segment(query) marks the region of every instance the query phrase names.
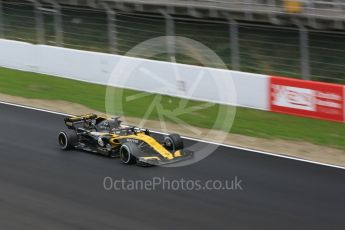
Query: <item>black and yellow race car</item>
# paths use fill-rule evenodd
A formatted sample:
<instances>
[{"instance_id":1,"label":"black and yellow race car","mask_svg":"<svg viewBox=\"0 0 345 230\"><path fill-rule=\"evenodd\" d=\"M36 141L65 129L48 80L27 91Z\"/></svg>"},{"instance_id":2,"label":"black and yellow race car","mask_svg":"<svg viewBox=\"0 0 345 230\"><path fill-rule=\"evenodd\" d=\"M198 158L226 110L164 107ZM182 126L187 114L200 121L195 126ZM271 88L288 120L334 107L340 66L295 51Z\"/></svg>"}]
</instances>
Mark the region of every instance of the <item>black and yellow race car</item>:
<instances>
[{"instance_id":1,"label":"black and yellow race car","mask_svg":"<svg viewBox=\"0 0 345 230\"><path fill-rule=\"evenodd\" d=\"M183 142L181 138L178 134L173 134L167 135L160 141L153 137L148 129L144 129L133 126L122 125L119 117L109 119L93 114L78 116L64 118L67 128L59 133L58 138L58 142L62 150L77 149L96 153L108 156L112 158L119 157L124 164L136 164L144 166L155 165L160 165L172 163L192 158L193 152L184 148Z\"/></svg>"}]
</instances>

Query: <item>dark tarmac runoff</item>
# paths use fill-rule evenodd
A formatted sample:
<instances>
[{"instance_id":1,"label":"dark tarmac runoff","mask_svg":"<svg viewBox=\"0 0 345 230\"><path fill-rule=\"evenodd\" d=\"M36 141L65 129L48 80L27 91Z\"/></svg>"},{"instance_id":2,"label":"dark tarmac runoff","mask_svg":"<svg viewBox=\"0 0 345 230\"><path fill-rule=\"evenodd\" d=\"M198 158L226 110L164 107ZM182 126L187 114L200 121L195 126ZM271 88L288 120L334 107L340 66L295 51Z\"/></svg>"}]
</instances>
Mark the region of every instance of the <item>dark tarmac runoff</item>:
<instances>
[{"instance_id":1,"label":"dark tarmac runoff","mask_svg":"<svg viewBox=\"0 0 345 230\"><path fill-rule=\"evenodd\" d=\"M63 116L35 110L0 104L0 229L7 230L23 229L27 230L50 229L146 229L150 230L159 229L234 229L238 230L247 229L281 230L286 229L345 229L345 170L226 147L219 146L215 152L207 158L192 165L175 168L130 166L122 164L119 160L79 151L61 152L57 143L57 134L64 127ZM236 179L241 182L240 188L224 189L176 189L176 181L199 182L203 184L208 181L228 182ZM175 181L175 189L158 186L153 189L126 189L121 187L125 182L153 181L166 180L166 185ZM185 140L186 146L192 146L195 141ZM112 185L119 181L117 189Z\"/></svg>"}]
</instances>

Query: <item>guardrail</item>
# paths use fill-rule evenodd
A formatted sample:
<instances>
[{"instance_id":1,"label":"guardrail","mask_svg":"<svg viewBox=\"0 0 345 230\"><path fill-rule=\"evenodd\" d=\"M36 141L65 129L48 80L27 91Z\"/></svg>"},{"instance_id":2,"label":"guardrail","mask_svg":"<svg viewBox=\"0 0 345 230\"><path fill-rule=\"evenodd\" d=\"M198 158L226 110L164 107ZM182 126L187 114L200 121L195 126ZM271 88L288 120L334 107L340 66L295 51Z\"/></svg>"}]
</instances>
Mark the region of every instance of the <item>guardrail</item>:
<instances>
[{"instance_id":1,"label":"guardrail","mask_svg":"<svg viewBox=\"0 0 345 230\"><path fill-rule=\"evenodd\" d=\"M254 13L279 14L294 14L299 13L310 17L331 18L335 17L345 19L345 0L326 0L322 1L316 0L174 0L176 1L165 0L105 0L109 3L125 3L153 5L159 5L172 6L176 7L214 9L226 11L233 11Z\"/></svg>"}]
</instances>

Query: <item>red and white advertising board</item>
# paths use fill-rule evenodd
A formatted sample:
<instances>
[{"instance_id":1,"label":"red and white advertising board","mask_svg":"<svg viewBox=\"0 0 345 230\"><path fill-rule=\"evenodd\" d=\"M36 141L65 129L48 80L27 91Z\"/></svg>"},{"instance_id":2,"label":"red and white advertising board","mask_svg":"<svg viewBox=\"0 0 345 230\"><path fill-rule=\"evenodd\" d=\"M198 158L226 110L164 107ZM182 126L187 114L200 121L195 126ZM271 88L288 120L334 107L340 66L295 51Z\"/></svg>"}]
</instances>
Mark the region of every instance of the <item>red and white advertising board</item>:
<instances>
[{"instance_id":1,"label":"red and white advertising board","mask_svg":"<svg viewBox=\"0 0 345 230\"><path fill-rule=\"evenodd\" d=\"M269 101L270 111L302 116L327 120L342 122L344 122L344 86L342 85L319 82L301 80L297 79L270 76Z\"/></svg>"}]
</instances>

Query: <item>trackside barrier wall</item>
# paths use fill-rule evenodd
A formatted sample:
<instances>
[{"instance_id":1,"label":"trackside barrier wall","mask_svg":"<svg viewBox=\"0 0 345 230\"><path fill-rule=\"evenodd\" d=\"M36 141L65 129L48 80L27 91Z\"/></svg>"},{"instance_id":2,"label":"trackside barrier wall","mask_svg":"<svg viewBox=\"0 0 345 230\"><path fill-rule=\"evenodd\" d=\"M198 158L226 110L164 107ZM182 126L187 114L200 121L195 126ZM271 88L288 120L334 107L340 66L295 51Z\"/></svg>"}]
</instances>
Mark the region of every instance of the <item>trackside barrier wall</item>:
<instances>
[{"instance_id":1,"label":"trackside barrier wall","mask_svg":"<svg viewBox=\"0 0 345 230\"><path fill-rule=\"evenodd\" d=\"M233 104L240 106L265 110L269 109L268 103L269 77L265 75L254 74L227 70L209 68L151 60L78 50L41 45L35 45L22 42L0 39L0 66L10 68L46 74L98 84L107 85L111 79L111 85L120 87L181 97L204 101L209 101L224 104ZM116 81L117 76L130 71L128 79L124 81ZM119 70L114 68L123 62L127 63L125 69ZM236 103L233 103L229 98L232 93L236 93ZM232 83L236 92L230 92L226 86ZM197 88L193 86L197 83Z\"/></svg>"},{"instance_id":2,"label":"trackside barrier wall","mask_svg":"<svg viewBox=\"0 0 345 230\"><path fill-rule=\"evenodd\" d=\"M345 86L342 85L263 75L241 72L165 62L108 54L84 51L41 45L35 45L22 42L0 39L0 66L10 68L40 73L94 83L151 92L204 101L209 101L224 104L233 104L240 106L294 115L341 122L345 122ZM235 103L228 99L232 94L226 86L233 84L237 99ZM117 68L123 61L126 65L122 69ZM118 76L128 73L128 79Z\"/></svg>"}]
</instances>

